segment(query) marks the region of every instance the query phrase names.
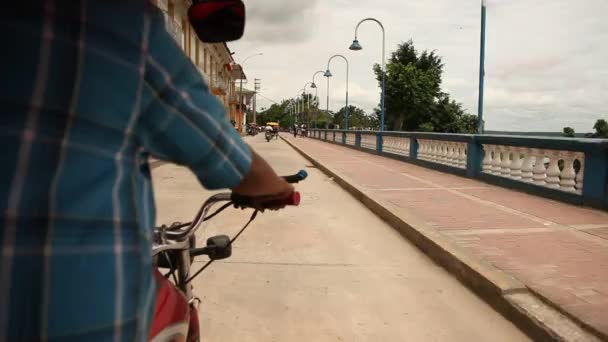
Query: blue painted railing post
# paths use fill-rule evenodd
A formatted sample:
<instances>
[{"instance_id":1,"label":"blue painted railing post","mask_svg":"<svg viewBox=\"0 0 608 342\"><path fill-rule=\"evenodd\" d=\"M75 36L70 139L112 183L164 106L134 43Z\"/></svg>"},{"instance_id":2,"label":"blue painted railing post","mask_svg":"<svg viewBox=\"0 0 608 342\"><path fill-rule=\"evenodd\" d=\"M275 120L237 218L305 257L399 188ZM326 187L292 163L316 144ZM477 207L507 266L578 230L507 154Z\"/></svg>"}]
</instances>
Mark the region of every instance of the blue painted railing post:
<instances>
[{"instance_id":1,"label":"blue painted railing post","mask_svg":"<svg viewBox=\"0 0 608 342\"><path fill-rule=\"evenodd\" d=\"M335 142L336 140L336 132L334 131L332 131L333 137L332 136L332 141Z\"/></svg>"},{"instance_id":2,"label":"blue painted railing post","mask_svg":"<svg viewBox=\"0 0 608 342\"><path fill-rule=\"evenodd\" d=\"M324 131L324 140L327 141L327 131Z\"/></svg>"},{"instance_id":3,"label":"blue painted railing post","mask_svg":"<svg viewBox=\"0 0 608 342\"><path fill-rule=\"evenodd\" d=\"M342 138L341 141L343 145L346 145L346 131L343 131L341 135Z\"/></svg>"},{"instance_id":4,"label":"blue painted railing post","mask_svg":"<svg viewBox=\"0 0 608 342\"><path fill-rule=\"evenodd\" d=\"M362 147L361 146L361 134L362 133L359 132L355 133L355 146L358 148Z\"/></svg>"},{"instance_id":5,"label":"blue painted railing post","mask_svg":"<svg viewBox=\"0 0 608 342\"><path fill-rule=\"evenodd\" d=\"M377 153L382 153L383 149L383 137L381 132L377 132L376 135L376 149Z\"/></svg>"},{"instance_id":6,"label":"blue painted railing post","mask_svg":"<svg viewBox=\"0 0 608 342\"><path fill-rule=\"evenodd\" d=\"M419 146L417 138L413 136L411 136L410 139L410 145L409 156L410 160L416 160L417 158L418 152L418 148Z\"/></svg>"},{"instance_id":7,"label":"blue painted railing post","mask_svg":"<svg viewBox=\"0 0 608 342\"><path fill-rule=\"evenodd\" d=\"M472 178L476 178L481 174L482 170L482 164L484 156L483 145L478 141L476 136L473 136L471 140L467 145L467 158L466 173L467 177Z\"/></svg>"},{"instance_id":8,"label":"blue painted railing post","mask_svg":"<svg viewBox=\"0 0 608 342\"><path fill-rule=\"evenodd\" d=\"M594 148L585 152L585 162L583 192L583 204L608 209L608 150L605 148Z\"/></svg>"}]
</instances>

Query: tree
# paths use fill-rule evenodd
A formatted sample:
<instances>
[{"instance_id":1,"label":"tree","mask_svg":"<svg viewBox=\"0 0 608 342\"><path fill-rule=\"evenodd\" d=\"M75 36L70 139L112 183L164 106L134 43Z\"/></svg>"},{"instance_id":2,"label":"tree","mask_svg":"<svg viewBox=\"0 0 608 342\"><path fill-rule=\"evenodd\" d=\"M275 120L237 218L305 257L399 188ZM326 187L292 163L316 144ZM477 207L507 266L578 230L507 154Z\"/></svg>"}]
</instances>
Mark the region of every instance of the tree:
<instances>
[{"instance_id":1,"label":"tree","mask_svg":"<svg viewBox=\"0 0 608 342\"><path fill-rule=\"evenodd\" d=\"M292 124L293 126L294 118L290 109L293 104L290 100L284 100L279 104L275 103L268 108L258 113L257 118L258 123L263 125L267 122L279 122L282 127L290 127Z\"/></svg>"},{"instance_id":2,"label":"tree","mask_svg":"<svg viewBox=\"0 0 608 342\"><path fill-rule=\"evenodd\" d=\"M433 51L424 51L418 54L411 40L399 45L396 51L392 53L386 68L385 108L386 112L385 119L386 126L393 130L420 131L460 133L474 133L477 121L476 117L466 113L461 104L451 99L447 93L441 91L442 75L444 65L441 58ZM375 65L374 70L379 83L382 79L382 71L379 65Z\"/></svg>"},{"instance_id":3,"label":"tree","mask_svg":"<svg viewBox=\"0 0 608 342\"><path fill-rule=\"evenodd\" d=\"M575 130L573 128L569 127L564 127L563 129L563 133L564 137L568 137L572 138L575 137Z\"/></svg>"},{"instance_id":4,"label":"tree","mask_svg":"<svg viewBox=\"0 0 608 342\"><path fill-rule=\"evenodd\" d=\"M596 136L600 138L608 138L608 123L606 120L602 119L598 119L594 125L593 127L596 131L595 135L593 136Z\"/></svg>"},{"instance_id":5,"label":"tree","mask_svg":"<svg viewBox=\"0 0 608 342\"><path fill-rule=\"evenodd\" d=\"M356 128L361 129L376 128L377 119L370 115L366 114L364 110L353 105L349 105L348 124L349 128ZM341 127L345 127L345 123L346 107L342 107L333 117L333 124L338 125Z\"/></svg>"}]
</instances>

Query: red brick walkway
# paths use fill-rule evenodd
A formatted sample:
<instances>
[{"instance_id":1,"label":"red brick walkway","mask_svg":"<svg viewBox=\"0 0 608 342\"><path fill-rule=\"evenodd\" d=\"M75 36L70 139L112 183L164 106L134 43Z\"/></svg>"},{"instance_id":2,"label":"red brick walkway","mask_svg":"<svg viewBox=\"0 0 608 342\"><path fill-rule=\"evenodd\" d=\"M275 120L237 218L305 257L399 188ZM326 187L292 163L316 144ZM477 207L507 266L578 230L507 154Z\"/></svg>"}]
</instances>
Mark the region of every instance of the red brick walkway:
<instances>
[{"instance_id":1,"label":"red brick walkway","mask_svg":"<svg viewBox=\"0 0 608 342\"><path fill-rule=\"evenodd\" d=\"M608 336L608 213L601 211L566 204L514 191L473 180L358 151L352 149L310 139L287 138L320 163L350 178L356 186L367 190L376 196L408 211L470 251L500 269L507 272L569 313Z\"/></svg>"}]
</instances>

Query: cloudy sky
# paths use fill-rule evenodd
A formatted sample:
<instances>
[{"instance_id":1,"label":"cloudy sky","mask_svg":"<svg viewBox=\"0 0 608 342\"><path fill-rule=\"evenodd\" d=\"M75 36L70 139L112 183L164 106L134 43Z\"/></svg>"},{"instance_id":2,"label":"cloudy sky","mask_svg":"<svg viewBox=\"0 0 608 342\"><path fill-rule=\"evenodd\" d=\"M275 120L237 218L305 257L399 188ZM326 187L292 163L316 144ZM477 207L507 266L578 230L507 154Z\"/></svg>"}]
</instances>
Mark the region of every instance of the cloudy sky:
<instances>
[{"instance_id":1,"label":"cloudy sky","mask_svg":"<svg viewBox=\"0 0 608 342\"><path fill-rule=\"evenodd\" d=\"M477 113L480 17L480 0L305 0L246 0L248 11L248 23L243 40L229 44L238 62L255 52L265 54L248 60L244 67L248 77L262 79L262 96L277 101L296 96L316 70L326 70L328 57L343 53L350 61L349 102L370 112L378 104L380 91L372 71L373 64L381 61L381 30L375 23L367 22L360 27L359 39L364 49L357 52L347 50L353 38L355 23L366 17L374 17L383 22L387 32L387 58L399 43L412 38L418 50L435 50L444 58L445 68L443 87L472 114ZM487 129L527 131L557 131L571 125L578 132L590 131L596 119L608 117L608 0L488 0L485 116ZM345 63L340 59L333 59L331 67L334 76L330 82L330 110L336 110L345 104ZM325 107L326 81L320 74L317 78L319 98ZM260 108L272 103L260 97Z\"/></svg>"}]
</instances>

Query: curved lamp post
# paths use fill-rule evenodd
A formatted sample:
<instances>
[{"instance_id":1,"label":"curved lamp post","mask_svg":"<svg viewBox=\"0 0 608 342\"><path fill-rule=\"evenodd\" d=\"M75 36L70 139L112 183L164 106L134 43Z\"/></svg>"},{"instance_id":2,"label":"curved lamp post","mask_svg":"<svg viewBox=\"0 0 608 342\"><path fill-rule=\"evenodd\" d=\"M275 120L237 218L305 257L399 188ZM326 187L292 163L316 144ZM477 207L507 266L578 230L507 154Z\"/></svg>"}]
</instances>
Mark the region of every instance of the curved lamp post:
<instances>
[{"instance_id":1,"label":"curved lamp post","mask_svg":"<svg viewBox=\"0 0 608 342\"><path fill-rule=\"evenodd\" d=\"M369 21L373 21L377 23L381 27L382 31L382 73L381 106L381 118L380 131L384 131L385 111L385 72L386 74L385 65L385 29L382 23L378 20L374 18L367 18L360 21L357 25L355 29L355 36L353 41L349 49L355 51L361 50L363 48L359 42L357 37L359 26L364 22Z\"/></svg>"},{"instance_id":2,"label":"curved lamp post","mask_svg":"<svg viewBox=\"0 0 608 342\"><path fill-rule=\"evenodd\" d=\"M306 90L305 90L308 85L311 85L311 89L314 84L313 82L307 82L304 86L303 90L303 94L306 98L307 107L306 105L307 113L307 120L311 119L310 118L310 97L306 94ZM306 124L309 124L309 122L307 121L308 123Z\"/></svg>"},{"instance_id":3,"label":"curved lamp post","mask_svg":"<svg viewBox=\"0 0 608 342\"><path fill-rule=\"evenodd\" d=\"M345 129L348 130L348 118L349 114L348 101L348 97L349 75L349 63L347 58L342 55L337 54L329 58L327 66L327 70L324 74L324 76L328 78L333 76L330 70L330 64L333 59L337 57L339 57L343 59L346 63L346 102L345 125ZM329 85L328 88L328 92L327 90L328 96L327 101L329 104ZM329 106L328 104L327 107Z\"/></svg>"},{"instance_id":4,"label":"curved lamp post","mask_svg":"<svg viewBox=\"0 0 608 342\"><path fill-rule=\"evenodd\" d=\"M318 88L315 82L316 75L326 73L323 71L318 71L313 74L311 88L315 89L315 98L318 99ZM315 113L314 129L315 128L317 128L318 112L318 107L317 108L317 113ZM318 101L317 104L318 105Z\"/></svg>"},{"instance_id":5,"label":"curved lamp post","mask_svg":"<svg viewBox=\"0 0 608 342\"><path fill-rule=\"evenodd\" d=\"M300 97L301 99L303 92L304 94L304 89L300 89L298 92L298 93L295 100L296 108L296 118L295 122L297 123L297 120L299 117L304 108L304 104L303 101L304 101L303 97L300 103Z\"/></svg>"},{"instance_id":6,"label":"curved lamp post","mask_svg":"<svg viewBox=\"0 0 608 342\"><path fill-rule=\"evenodd\" d=\"M481 22L480 61L479 82L478 105L478 126L477 130L478 134L484 134L484 121L483 117L484 99L484 88L485 66L485 42L486 20L486 0L482 0L481 9Z\"/></svg>"}]
</instances>

